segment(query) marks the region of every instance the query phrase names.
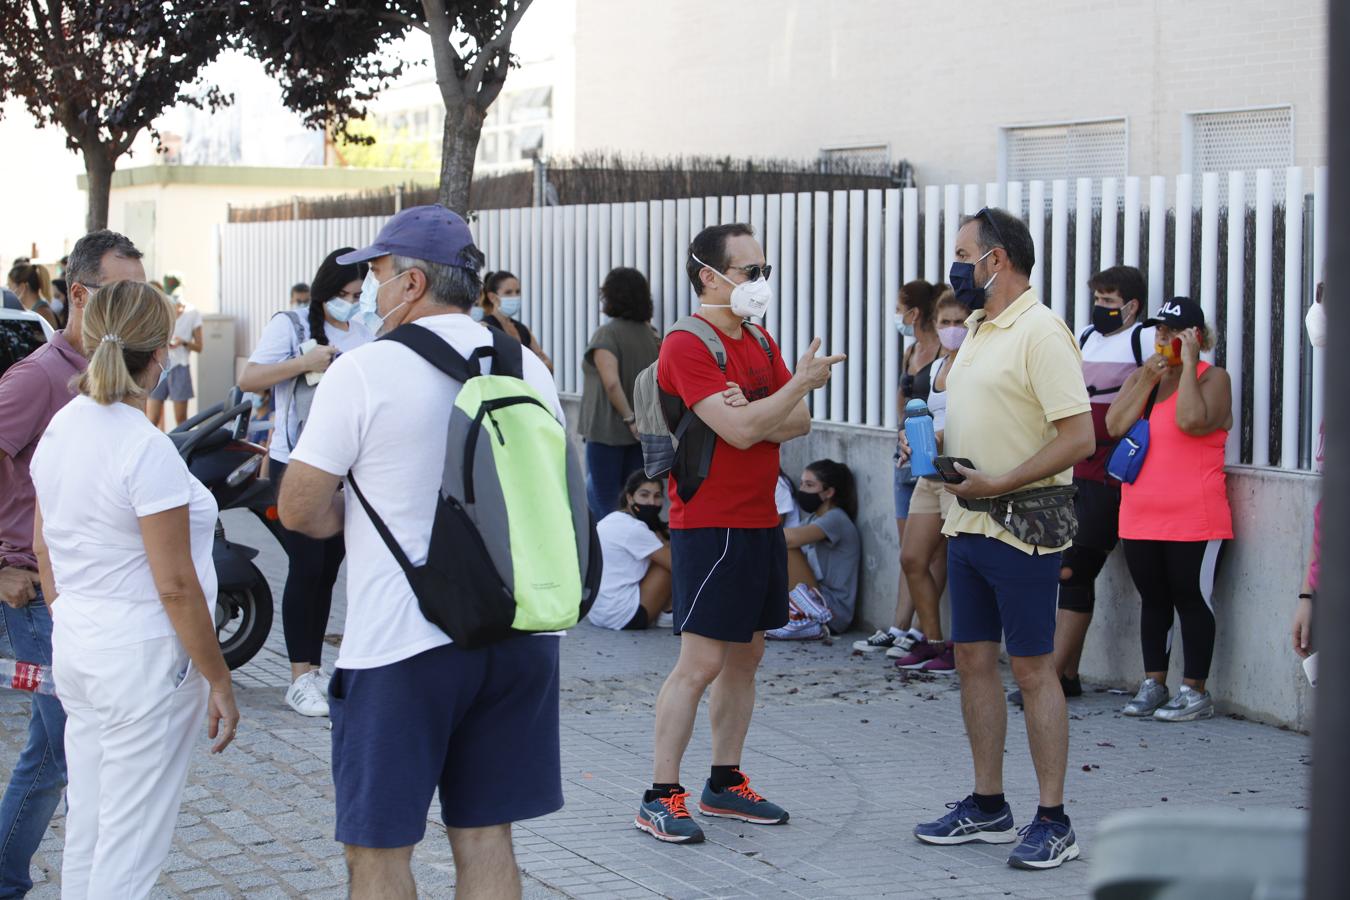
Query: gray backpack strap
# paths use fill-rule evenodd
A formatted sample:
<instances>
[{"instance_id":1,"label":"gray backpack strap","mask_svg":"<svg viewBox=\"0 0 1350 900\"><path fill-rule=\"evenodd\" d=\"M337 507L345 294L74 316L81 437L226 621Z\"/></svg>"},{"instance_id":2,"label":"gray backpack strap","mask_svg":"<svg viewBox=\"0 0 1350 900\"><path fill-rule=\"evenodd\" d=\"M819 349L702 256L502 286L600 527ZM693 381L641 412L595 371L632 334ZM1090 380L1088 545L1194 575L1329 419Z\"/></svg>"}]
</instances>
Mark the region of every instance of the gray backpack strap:
<instances>
[{"instance_id":1,"label":"gray backpack strap","mask_svg":"<svg viewBox=\"0 0 1350 900\"><path fill-rule=\"evenodd\" d=\"M296 346L298 351L299 346L306 340L305 336L304 325L298 312L291 310L285 310L278 314L288 318L292 325L294 332Z\"/></svg>"},{"instance_id":2,"label":"gray backpack strap","mask_svg":"<svg viewBox=\"0 0 1350 900\"><path fill-rule=\"evenodd\" d=\"M703 319L696 316L687 316L676 321L668 330L667 334L679 331L690 333L700 338L712 356L721 371L725 374L727 366L727 357L725 348L718 329Z\"/></svg>"},{"instance_id":3,"label":"gray backpack strap","mask_svg":"<svg viewBox=\"0 0 1350 900\"><path fill-rule=\"evenodd\" d=\"M744 326L752 335L756 337L768 360L771 365L775 360L775 355L773 351L772 346L768 338L767 331L761 326L747 321Z\"/></svg>"}]
</instances>

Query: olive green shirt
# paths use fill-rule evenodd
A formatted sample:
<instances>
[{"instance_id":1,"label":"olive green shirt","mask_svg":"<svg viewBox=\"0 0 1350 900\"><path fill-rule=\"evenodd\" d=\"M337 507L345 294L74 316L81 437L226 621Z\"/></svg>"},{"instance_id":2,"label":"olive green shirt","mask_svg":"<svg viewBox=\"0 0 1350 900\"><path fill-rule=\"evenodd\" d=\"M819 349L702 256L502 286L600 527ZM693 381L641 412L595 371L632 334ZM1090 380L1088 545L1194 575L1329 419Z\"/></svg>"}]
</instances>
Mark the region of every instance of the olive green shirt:
<instances>
[{"instance_id":1,"label":"olive green shirt","mask_svg":"<svg viewBox=\"0 0 1350 900\"><path fill-rule=\"evenodd\" d=\"M594 350L603 349L614 354L618 361L620 383L631 410L635 379L640 372L657 361L660 347L660 338L650 324L615 318L597 329L585 351L582 364L583 384L580 432L587 441L616 446L634 445L637 441L610 402L593 359Z\"/></svg>"}]
</instances>

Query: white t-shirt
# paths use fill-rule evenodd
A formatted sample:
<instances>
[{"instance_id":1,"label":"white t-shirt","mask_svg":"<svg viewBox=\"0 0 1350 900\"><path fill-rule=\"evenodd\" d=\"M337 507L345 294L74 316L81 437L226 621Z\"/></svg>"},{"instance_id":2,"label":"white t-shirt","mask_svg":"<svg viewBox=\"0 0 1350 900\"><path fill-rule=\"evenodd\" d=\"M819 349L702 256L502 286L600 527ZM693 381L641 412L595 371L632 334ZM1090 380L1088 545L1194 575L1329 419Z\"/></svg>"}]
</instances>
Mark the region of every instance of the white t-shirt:
<instances>
[{"instance_id":1,"label":"white t-shirt","mask_svg":"<svg viewBox=\"0 0 1350 900\"><path fill-rule=\"evenodd\" d=\"M1080 332L1081 352L1085 382L1089 389L1090 401L1095 404L1111 404L1125 380L1146 360L1155 352L1156 329L1133 325L1111 335L1103 335L1092 328L1086 331L1086 340ZM1140 362L1135 359L1132 336L1136 328L1140 330L1139 340Z\"/></svg>"},{"instance_id":2,"label":"white t-shirt","mask_svg":"<svg viewBox=\"0 0 1350 900\"><path fill-rule=\"evenodd\" d=\"M300 356L299 345L311 337L306 307L273 316L266 327L248 362L262 364L277 364ZM272 387L273 428L269 456L278 462L288 463L291 448L291 433L290 422L294 379L287 379ZM325 333L330 344L338 349L340 356L372 341L374 336L362 325L351 321L347 330L338 329L325 319ZM292 314L299 316L303 338L297 340Z\"/></svg>"},{"instance_id":3,"label":"white t-shirt","mask_svg":"<svg viewBox=\"0 0 1350 900\"><path fill-rule=\"evenodd\" d=\"M664 547L662 540L645 524L625 511L614 511L596 524L603 557L603 573L596 599L588 614L589 621L600 627L620 630L634 617L639 605L641 579L645 577L651 564L650 556Z\"/></svg>"},{"instance_id":4,"label":"white t-shirt","mask_svg":"<svg viewBox=\"0 0 1350 900\"><path fill-rule=\"evenodd\" d=\"M413 565L424 565L444 466L445 445L451 412L460 386L409 349L393 342L375 341L337 358L328 370L314 398L305 430L290 457L338 477L353 471L365 494ZM336 666L360 670L387 665L452 641L444 632L424 618L406 576L375 529L353 491L348 491L345 506L345 542L348 571L345 634ZM467 357L478 347L492 345L491 332L464 314L446 314L420 318L415 323L449 342L455 351ZM524 380L546 400L560 422L564 419L552 376L536 355L523 352ZM490 372L491 358L487 358L482 371Z\"/></svg>"},{"instance_id":5,"label":"white t-shirt","mask_svg":"<svg viewBox=\"0 0 1350 900\"><path fill-rule=\"evenodd\" d=\"M53 608L54 626L77 645L92 648L116 647L176 634L159 597L146 552L138 518L187 505L192 560L209 608L214 608L218 584L211 552L218 509L212 494L191 474L170 439L147 420L143 412L121 402L103 406L81 394L54 415L32 458L31 473L43 517L43 537L48 547L58 596Z\"/></svg>"},{"instance_id":6,"label":"white t-shirt","mask_svg":"<svg viewBox=\"0 0 1350 900\"><path fill-rule=\"evenodd\" d=\"M191 341L197 328L201 327L203 321L201 313L193 306L185 305L183 311L177 316L173 330L172 336L186 342ZM191 351L185 346L178 346L169 350L169 361L170 367L185 366L189 364Z\"/></svg>"},{"instance_id":7,"label":"white t-shirt","mask_svg":"<svg viewBox=\"0 0 1350 900\"><path fill-rule=\"evenodd\" d=\"M783 527L799 527L801 514L796 502L794 488L790 481L784 476L780 475L776 480L775 487L775 503L776 511L779 516L787 516Z\"/></svg>"}]
</instances>

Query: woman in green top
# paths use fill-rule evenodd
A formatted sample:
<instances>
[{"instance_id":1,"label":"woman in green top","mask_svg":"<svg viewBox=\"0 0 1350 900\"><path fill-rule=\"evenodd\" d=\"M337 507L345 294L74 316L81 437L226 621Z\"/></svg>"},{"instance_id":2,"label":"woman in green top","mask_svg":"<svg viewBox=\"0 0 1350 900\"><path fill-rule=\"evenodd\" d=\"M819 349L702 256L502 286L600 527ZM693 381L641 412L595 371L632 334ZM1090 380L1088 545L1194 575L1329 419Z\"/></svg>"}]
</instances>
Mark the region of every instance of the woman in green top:
<instances>
[{"instance_id":1,"label":"woman in green top","mask_svg":"<svg viewBox=\"0 0 1350 900\"><path fill-rule=\"evenodd\" d=\"M632 404L634 383L638 374L657 360L661 340L652 326L653 304L648 280L635 268L619 267L608 273L601 288L602 312L611 319L593 333L582 362L583 378L581 432L586 441L589 506L597 522L611 511L612 498L618 494L629 474L643 466Z\"/></svg>"}]
</instances>

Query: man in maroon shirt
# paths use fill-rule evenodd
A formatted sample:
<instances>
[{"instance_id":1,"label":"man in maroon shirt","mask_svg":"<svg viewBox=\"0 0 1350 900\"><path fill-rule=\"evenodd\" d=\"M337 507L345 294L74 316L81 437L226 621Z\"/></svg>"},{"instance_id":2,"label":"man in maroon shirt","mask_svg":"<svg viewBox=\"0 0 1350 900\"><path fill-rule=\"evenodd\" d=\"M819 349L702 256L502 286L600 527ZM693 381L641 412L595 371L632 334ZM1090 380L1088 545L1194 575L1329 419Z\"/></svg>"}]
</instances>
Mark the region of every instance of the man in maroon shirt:
<instances>
[{"instance_id":1,"label":"man in maroon shirt","mask_svg":"<svg viewBox=\"0 0 1350 900\"><path fill-rule=\"evenodd\" d=\"M125 236L105 230L88 234L75 244L67 265L69 316L67 327L50 341L0 375L0 602L0 654L50 667L52 618L41 594L33 545L35 497L28 466L38 442L54 414L75 396L69 382L87 367L81 346L82 314L90 295L103 284L121 280L146 281L140 253ZM66 717L58 699L34 694L28 740L15 765L0 804L0 897L22 896L33 886L28 872L32 860L66 784L63 738Z\"/></svg>"},{"instance_id":2,"label":"man in maroon shirt","mask_svg":"<svg viewBox=\"0 0 1350 900\"><path fill-rule=\"evenodd\" d=\"M687 812L688 792L678 783L681 758L691 736L698 704L711 684L710 715L713 737L713 766L699 805L700 813L758 824L784 824L789 813L755 793L740 770L741 755L753 708L756 672L764 652L764 632L788 622L786 548L774 501L781 442L810 432L810 415L803 398L828 382L830 367L844 356L817 357L818 338L790 375L771 336L747 318L762 315L772 297L764 254L748 225L730 224L706 228L691 242L686 271L701 304L696 314L717 329L727 357L723 372L699 335L672 331L661 347L656 380L663 392L677 396L700 420L682 440L695 440L694 428L711 428L714 447L708 474L691 496L673 472L670 480L674 627L682 638L680 658L656 699L654 782L641 803L634 825L665 842L700 842L704 834ZM734 407L722 398L729 382L738 384L749 404Z\"/></svg>"}]
</instances>

